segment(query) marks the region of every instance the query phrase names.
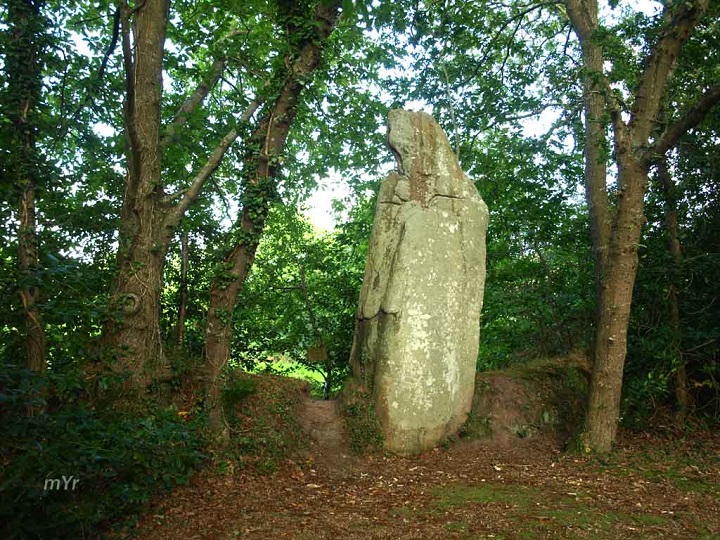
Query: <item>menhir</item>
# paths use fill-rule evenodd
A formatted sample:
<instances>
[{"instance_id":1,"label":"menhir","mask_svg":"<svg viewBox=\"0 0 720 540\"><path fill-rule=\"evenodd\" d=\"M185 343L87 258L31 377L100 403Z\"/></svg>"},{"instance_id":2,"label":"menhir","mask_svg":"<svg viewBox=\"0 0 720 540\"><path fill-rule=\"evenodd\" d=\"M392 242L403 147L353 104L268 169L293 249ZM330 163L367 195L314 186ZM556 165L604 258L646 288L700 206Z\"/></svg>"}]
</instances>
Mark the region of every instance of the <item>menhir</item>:
<instances>
[{"instance_id":1,"label":"menhir","mask_svg":"<svg viewBox=\"0 0 720 540\"><path fill-rule=\"evenodd\" d=\"M388 143L397 160L398 171L389 173L381 185L360 298L351 361L355 383L373 394L376 414L384 433L386 449L401 455L417 454L432 448L457 430L466 420L472 404L479 342L479 322L483 301L488 211L474 184L463 172L444 132L431 116L424 113L394 110L389 112Z\"/></svg>"}]
</instances>

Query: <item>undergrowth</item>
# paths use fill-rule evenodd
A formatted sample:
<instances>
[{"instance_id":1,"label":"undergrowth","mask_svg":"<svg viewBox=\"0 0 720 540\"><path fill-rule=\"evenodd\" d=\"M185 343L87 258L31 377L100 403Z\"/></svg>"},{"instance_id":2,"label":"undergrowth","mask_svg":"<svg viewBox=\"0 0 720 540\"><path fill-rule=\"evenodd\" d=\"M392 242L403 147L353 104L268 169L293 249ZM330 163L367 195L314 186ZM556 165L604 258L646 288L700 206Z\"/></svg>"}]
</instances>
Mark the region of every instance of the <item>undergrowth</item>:
<instances>
[{"instance_id":1,"label":"undergrowth","mask_svg":"<svg viewBox=\"0 0 720 540\"><path fill-rule=\"evenodd\" d=\"M155 410L143 416L132 416L111 411L99 412L77 403L29 417L25 415L26 401L20 397L32 394L7 391L18 386L9 383L6 376L0 388L3 444L0 454L0 496L3 502L0 506L0 537L7 539L48 538L70 538L77 539L93 537L111 524L129 525L126 518L135 514L154 492L186 481L206 460L200 418L187 422L173 409Z\"/></svg>"},{"instance_id":2,"label":"undergrowth","mask_svg":"<svg viewBox=\"0 0 720 540\"><path fill-rule=\"evenodd\" d=\"M225 453L225 458L238 462L242 465L252 464L259 472L270 473L276 471L281 461L304 449L306 445L297 417L296 411L303 394L304 383L296 379L269 375L258 376L239 371L231 372L223 394L226 414L230 429L230 444Z\"/></svg>"},{"instance_id":3,"label":"undergrowth","mask_svg":"<svg viewBox=\"0 0 720 540\"><path fill-rule=\"evenodd\" d=\"M349 445L351 452L357 455L380 450L383 444L383 436L376 417L372 397L369 393L361 391L352 384L346 384L340 409L341 414L345 419L349 434Z\"/></svg>"}]
</instances>

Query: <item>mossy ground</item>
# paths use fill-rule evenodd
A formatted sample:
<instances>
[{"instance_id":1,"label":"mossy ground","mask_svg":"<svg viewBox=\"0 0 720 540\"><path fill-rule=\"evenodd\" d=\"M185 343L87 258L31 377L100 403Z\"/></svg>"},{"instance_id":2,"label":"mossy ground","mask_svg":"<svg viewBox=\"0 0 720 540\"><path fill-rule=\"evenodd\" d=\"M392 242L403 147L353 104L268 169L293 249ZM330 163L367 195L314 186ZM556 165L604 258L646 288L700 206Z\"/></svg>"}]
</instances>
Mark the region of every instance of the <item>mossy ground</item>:
<instances>
[{"instance_id":1,"label":"mossy ground","mask_svg":"<svg viewBox=\"0 0 720 540\"><path fill-rule=\"evenodd\" d=\"M383 438L375 413L372 396L368 393L359 389L349 381L345 386L341 400L340 413L347 427L349 438L349 448L352 453L358 455L378 451L382 448Z\"/></svg>"},{"instance_id":2,"label":"mossy ground","mask_svg":"<svg viewBox=\"0 0 720 540\"><path fill-rule=\"evenodd\" d=\"M495 538L551 538L558 529L565 529L565 537L574 535L578 538L589 537L607 537L618 528L633 530L635 524L639 528L665 527L670 524L670 518L641 512L631 514L598 509L592 505L592 495L580 491L564 494L549 492L540 488L516 485L486 483L481 485L460 485L436 488L433 493L436 498L435 507L446 516L458 514L458 520L449 522L447 526L449 531L469 532L472 527L472 520L463 521L462 516L469 510L491 513L501 513L510 526L512 532Z\"/></svg>"},{"instance_id":3,"label":"mossy ground","mask_svg":"<svg viewBox=\"0 0 720 540\"><path fill-rule=\"evenodd\" d=\"M218 455L218 459L224 463L224 467L232 468L238 463L243 466L252 465L262 472L275 472L284 461L301 455L308 447L308 438L300 425L297 412L308 391L307 384L300 380L270 375L256 375L238 371L232 373L225 386L223 397L226 415L230 430L230 443L224 451L226 456Z\"/></svg>"}]
</instances>

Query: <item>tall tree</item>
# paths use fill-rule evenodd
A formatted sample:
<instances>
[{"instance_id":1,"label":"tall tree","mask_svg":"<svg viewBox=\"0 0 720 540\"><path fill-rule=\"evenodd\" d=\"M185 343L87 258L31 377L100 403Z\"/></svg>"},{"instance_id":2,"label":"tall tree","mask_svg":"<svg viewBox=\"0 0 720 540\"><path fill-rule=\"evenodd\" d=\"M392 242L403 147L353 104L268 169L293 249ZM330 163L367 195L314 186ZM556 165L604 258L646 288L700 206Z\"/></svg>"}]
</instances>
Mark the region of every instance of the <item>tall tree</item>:
<instances>
[{"instance_id":1,"label":"tall tree","mask_svg":"<svg viewBox=\"0 0 720 540\"><path fill-rule=\"evenodd\" d=\"M232 339L232 317L240 291L253 261L264 227L269 207L277 187L276 182L281 167L283 150L298 107L300 95L308 79L320 65L323 47L339 21L341 0L331 0L324 2L297 2L280 6L290 46L278 66L270 85L276 97L265 106L245 148L242 178L244 193L243 205L231 235L232 242L211 284L205 348L208 372L208 401L211 429L222 439L226 434L221 403L222 375L229 359Z\"/></svg>"},{"instance_id":2,"label":"tall tree","mask_svg":"<svg viewBox=\"0 0 720 540\"><path fill-rule=\"evenodd\" d=\"M655 139L654 131L665 93L683 47L707 10L708 1L666 2L659 36L653 44L630 100L625 99L614 90L604 70L603 32L598 20L598 0L566 0L567 14L581 45L585 80L586 140L586 190L593 228L593 244L596 255L597 313L593 350L593 368L586 423L582 438L585 451L604 452L610 451L617 430L631 303L638 262L638 244L644 219L644 202L650 165L677 142L679 136L698 123L720 97L718 87L710 88L700 100ZM616 203L611 205L605 167L603 136L605 114L609 117L613 140L613 156L618 169Z\"/></svg>"},{"instance_id":3,"label":"tall tree","mask_svg":"<svg viewBox=\"0 0 720 540\"><path fill-rule=\"evenodd\" d=\"M672 334L670 342L673 365L673 371L675 394L677 406L677 419L679 423L683 423L691 405L691 396L689 391L686 368L682 353L681 324L681 318L679 298L680 288L678 281L682 264L682 249L680 237L677 207L677 190L669 169L666 158L662 157L657 164L657 174L664 200L664 224L668 248L672 262L668 287L668 305L670 330Z\"/></svg>"},{"instance_id":4,"label":"tall tree","mask_svg":"<svg viewBox=\"0 0 720 540\"><path fill-rule=\"evenodd\" d=\"M24 342L27 367L37 372L46 370L46 341L40 308L39 265L36 198L42 175L42 158L36 143L39 126L39 108L42 88L43 60L48 23L41 11L44 4L43 0L9 0L6 5L6 17L4 69L7 77L7 85L2 97L3 114L9 121L3 127L7 142L7 151L1 173L14 189L17 212L17 260L19 275L19 292L25 329Z\"/></svg>"},{"instance_id":5,"label":"tall tree","mask_svg":"<svg viewBox=\"0 0 720 540\"><path fill-rule=\"evenodd\" d=\"M112 319L105 329L105 337L119 356L121 366L131 371L133 385L140 385L148 381L146 369L149 362L161 360L162 351L157 314L164 254L163 246L170 238L163 226L164 213L160 207L164 193L161 180L160 113L164 45L169 5L169 0L150 0L132 8L126 1L119 4L126 89L124 108L124 123L127 164L126 188L121 213L120 245L118 255L119 270L112 293L115 306L122 311L122 318Z\"/></svg>"},{"instance_id":6,"label":"tall tree","mask_svg":"<svg viewBox=\"0 0 720 540\"><path fill-rule=\"evenodd\" d=\"M227 151L238 136L238 130L233 126L221 139L197 173L179 193L168 193L166 188L172 184L163 175L163 156L177 140L181 129L206 98L223 74L228 59L222 51L209 68L205 77L178 110L161 138L161 104L166 34L171 0L147 0L132 8L125 0L119 4L121 36L125 78L124 127L127 170L126 183L120 218L120 242L117 260L118 272L111 291L111 304L117 314L106 323L103 333L105 343L118 360L115 369L129 372L128 387L136 391L144 389L153 379L169 376L159 324L159 302L164 264L169 244L178 225L188 209L197 199L204 185L218 167ZM258 102L251 102L242 115L240 122L247 121L256 109Z\"/></svg>"},{"instance_id":7,"label":"tall tree","mask_svg":"<svg viewBox=\"0 0 720 540\"><path fill-rule=\"evenodd\" d=\"M178 310L176 336L176 346L181 350L184 346L185 338L185 328L187 316L188 292L188 275L189 253L189 240L187 231L181 232L181 241L179 289Z\"/></svg>"}]
</instances>

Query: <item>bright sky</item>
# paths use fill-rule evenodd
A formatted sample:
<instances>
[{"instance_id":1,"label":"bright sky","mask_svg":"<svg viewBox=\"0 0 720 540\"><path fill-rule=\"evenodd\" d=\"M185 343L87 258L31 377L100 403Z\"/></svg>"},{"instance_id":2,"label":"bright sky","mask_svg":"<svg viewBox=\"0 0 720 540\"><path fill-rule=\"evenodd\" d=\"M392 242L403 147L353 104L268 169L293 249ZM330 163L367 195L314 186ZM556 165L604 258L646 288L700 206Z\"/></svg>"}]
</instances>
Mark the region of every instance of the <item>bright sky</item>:
<instances>
[{"instance_id":1,"label":"bright sky","mask_svg":"<svg viewBox=\"0 0 720 540\"><path fill-rule=\"evenodd\" d=\"M336 218L332 206L333 200L340 200L350 195L350 190L339 174L335 173L321 181L316 190L303 205L303 213L310 221L314 227L320 231L332 231L336 224Z\"/></svg>"}]
</instances>

